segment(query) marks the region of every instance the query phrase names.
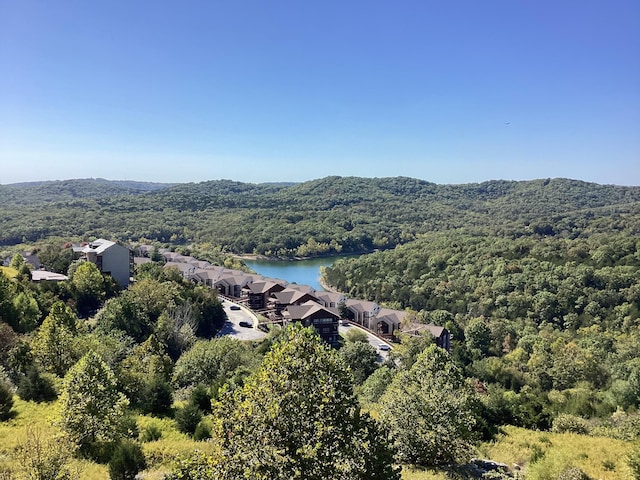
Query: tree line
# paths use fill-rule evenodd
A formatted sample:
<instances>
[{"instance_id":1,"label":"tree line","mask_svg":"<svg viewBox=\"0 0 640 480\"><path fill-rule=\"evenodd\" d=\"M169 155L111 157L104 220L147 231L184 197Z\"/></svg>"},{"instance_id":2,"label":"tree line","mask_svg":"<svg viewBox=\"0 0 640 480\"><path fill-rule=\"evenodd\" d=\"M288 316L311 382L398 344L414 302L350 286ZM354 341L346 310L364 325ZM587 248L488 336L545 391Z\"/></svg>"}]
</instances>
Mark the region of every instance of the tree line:
<instances>
[{"instance_id":1,"label":"tree line","mask_svg":"<svg viewBox=\"0 0 640 480\"><path fill-rule=\"evenodd\" d=\"M278 257L312 256L334 253L362 252L390 248L412 241L421 234L462 228L514 237L536 235L572 237L611 230L637 234L640 230L637 214L640 188L599 185L563 179L554 179L519 182L496 181L463 185L440 185L404 177L372 179L353 177L327 177L299 184L250 184L228 181L213 181L135 190L107 182L73 181L47 183L33 187L10 185L0 186L0 214L3 219L0 245L13 245L53 237L109 238L126 242L146 240L175 245L212 242L236 254L247 253Z\"/></svg>"}]
</instances>

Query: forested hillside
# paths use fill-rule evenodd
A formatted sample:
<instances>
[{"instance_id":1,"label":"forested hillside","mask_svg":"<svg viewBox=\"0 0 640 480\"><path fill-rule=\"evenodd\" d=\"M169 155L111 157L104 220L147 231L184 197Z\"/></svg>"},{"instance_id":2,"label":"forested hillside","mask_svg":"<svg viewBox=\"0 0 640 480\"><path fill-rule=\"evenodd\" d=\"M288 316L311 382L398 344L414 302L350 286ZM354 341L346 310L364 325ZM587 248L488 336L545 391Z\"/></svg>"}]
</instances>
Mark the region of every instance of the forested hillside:
<instances>
[{"instance_id":1,"label":"forested hillside","mask_svg":"<svg viewBox=\"0 0 640 480\"><path fill-rule=\"evenodd\" d=\"M597 185L562 179L521 182L496 181L465 185L438 185L410 178L376 179L331 177L298 184L246 184L227 180L176 185L80 180L0 187L0 236L3 256L11 255L11 266L0 271L0 477L17 478L53 465L61 479L79 464L86 478L107 478L106 468L126 471L129 479L145 468L151 478L258 478L415 479L444 477L413 475L414 468L435 468L467 478L478 473L468 460L482 450L511 465L490 478L604 478L621 479L640 472L640 413L640 188ZM409 313L385 363L354 325L344 337L340 349L332 349L311 329L274 327L263 341L244 341L219 334L231 301L220 301L214 289L185 280L175 268L164 268L162 255L154 247L150 262L136 266L133 283L124 290L90 262L73 262L70 241L95 237L150 242L233 268L243 267L229 252L289 257L365 251L374 253L340 260L324 272L326 282L349 295ZM63 282L32 282L23 250L35 250L44 266L70 276ZM442 325L453 335L451 353L436 347L431 334L413 334L418 322ZM505 424L538 431L535 441L504 438L507 430L525 438L530 434ZM49 452L37 466L29 462L35 452ZM518 452L499 450L511 441L520 444ZM40 435L29 430L34 423L43 429ZM594 447L583 447L587 434Z\"/></svg>"},{"instance_id":2,"label":"forested hillside","mask_svg":"<svg viewBox=\"0 0 640 480\"><path fill-rule=\"evenodd\" d=\"M299 184L249 184L224 180L153 188L94 180L44 183L36 186L12 185L0 186L0 245L10 245L55 236L104 237L125 241L142 239L174 244L209 243L224 246L229 252L288 257L343 252L358 252L389 248L412 241L421 234L462 228L513 237L528 235L559 235L572 238L600 231L640 232L640 188L599 185L565 179L541 180L522 182L498 181L461 185L440 185L404 177L372 179L352 177L328 177Z\"/></svg>"}]
</instances>

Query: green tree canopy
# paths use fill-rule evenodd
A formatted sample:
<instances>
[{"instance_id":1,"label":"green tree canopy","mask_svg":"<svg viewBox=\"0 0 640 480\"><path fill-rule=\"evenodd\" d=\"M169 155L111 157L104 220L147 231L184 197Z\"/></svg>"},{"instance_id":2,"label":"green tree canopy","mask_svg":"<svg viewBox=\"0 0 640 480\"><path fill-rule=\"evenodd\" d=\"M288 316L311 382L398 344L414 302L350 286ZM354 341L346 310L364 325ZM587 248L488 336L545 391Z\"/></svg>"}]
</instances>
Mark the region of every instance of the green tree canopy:
<instances>
[{"instance_id":1,"label":"green tree canopy","mask_svg":"<svg viewBox=\"0 0 640 480\"><path fill-rule=\"evenodd\" d=\"M128 402L125 396L118 391L117 380L113 373L97 354L89 352L78 361L69 371L65 377L59 402L59 422L62 429L67 434L79 445L83 446L99 441L113 441L119 438L123 415Z\"/></svg>"},{"instance_id":2,"label":"green tree canopy","mask_svg":"<svg viewBox=\"0 0 640 480\"><path fill-rule=\"evenodd\" d=\"M445 350L432 345L419 355L411 369L400 371L395 377L380 400L380 421L389 428L401 461L405 463L427 466L443 465L455 462L469 454L476 437L474 432L475 418L473 412L477 401L474 393L459 369Z\"/></svg>"},{"instance_id":3,"label":"green tree canopy","mask_svg":"<svg viewBox=\"0 0 640 480\"><path fill-rule=\"evenodd\" d=\"M79 357L76 347L74 338L77 333L76 323L77 319L72 310L62 302L58 301L52 307L50 312L38 330L32 344L32 351L35 359L45 370L62 377L72 365L76 362Z\"/></svg>"},{"instance_id":4,"label":"green tree canopy","mask_svg":"<svg viewBox=\"0 0 640 480\"><path fill-rule=\"evenodd\" d=\"M377 351L368 343L358 341L356 342L348 342L339 350L339 354L344 361L351 369L355 384L360 385L377 369Z\"/></svg>"},{"instance_id":5,"label":"green tree canopy","mask_svg":"<svg viewBox=\"0 0 640 480\"><path fill-rule=\"evenodd\" d=\"M224 380L230 377L237 368L250 365L253 360L250 352L245 344L238 340L228 337L221 337L206 341L202 340L195 343L193 347L182 355L175 364L173 381L177 387L186 387L201 384L209 385L217 381Z\"/></svg>"},{"instance_id":6,"label":"green tree canopy","mask_svg":"<svg viewBox=\"0 0 640 480\"><path fill-rule=\"evenodd\" d=\"M285 339L274 346L267 354L260 368L247 381L244 386L225 398L218 409L218 435L223 438L224 458L219 462L220 478L276 480L373 479L399 479L399 473L392 465L392 454L385 441L386 437L375 421L360 412L352 390L351 379L347 369L337 353L321 341L313 329L295 325L288 327Z\"/></svg>"}]
</instances>

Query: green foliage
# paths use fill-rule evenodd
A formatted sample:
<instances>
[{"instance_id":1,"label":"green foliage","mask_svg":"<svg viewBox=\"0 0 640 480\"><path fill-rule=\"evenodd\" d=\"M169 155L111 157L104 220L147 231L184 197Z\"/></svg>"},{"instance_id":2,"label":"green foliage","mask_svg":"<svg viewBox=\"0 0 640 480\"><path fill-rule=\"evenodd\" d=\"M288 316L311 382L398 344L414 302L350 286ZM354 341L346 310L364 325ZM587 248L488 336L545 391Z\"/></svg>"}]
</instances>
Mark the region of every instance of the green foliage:
<instances>
[{"instance_id":1,"label":"green foliage","mask_svg":"<svg viewBox=\"0 0 640 480\"><path fill-rule=\"evenodd\" d=\"M146 460L140 445L131 441L123 441L117 445L108 464L109 470L109 476L111 480L134 480L139 472L146 468Z\"/></svg>"},{"instance_id":2,"label":"green foliage","mask_svg":"<svg viewBox=\"0 0 640 480\"><path fill-rule=\"evenodd\" d=\"M344 336L347 341L351 343L355 343L359 342L364 343L368 343L368 339L366 333L358 328L353 328L348 330Z\"/></svg>"},{"instance_id":3,"label":"green foliage","mask_svg":"<svg viewBox=\"0 0 640 480\"><path fill-rule=\"evenodd\" d=\"M365 402L374 403L380 399L392 381L395 374L395 369L391 369L389 366L383 365L372 373L365 381L362 385L360 392L362 398Z\"/></svg>"},{"instance_id":4,"label":"green foliage","mask_svg":"<svg viewBox=\"0 0 640 480\"><path fill-rule=\"evenodd\" d=\"M96 265L91 262L85 261L78 264L70 277L71 284L75 290L78 310L82 312L87 312L97 308L105 296L105 281L102 274Z\"/></svg>"},{"instance_id":5,"label":"green foliage","mask_svg":"<svg viewBox=\"0 0 640 480\"><path fill-rule=\"evenodd\" d=\"M238 367L250 365L253 360L245 344L229 337L222 337L204 341L197 341L193 347L182 355L176 363L173 378L174 384L179 387L186 387L201 384L212 384L217 380L229 378Z\"/></svg>"},{"instance_id":6,"label":"green foliage","mask_svg":"<svg viewBox=\"0 0 640 480\"><path fill-rule=\"evenodd\" d=\"M558 480L590 480L590 477L579 468L575 467L570 467L565 470L558 476Z\"/></svg>"},{"instance_id":7,"label":"green foliage","mask_svg":"<svg viewBox=\"0 0 640 480\"><path fill-rule=\"evenodd\" d=\"M207 387L202 384L198 384L191 392L189 396L189 403L196 406L203 412L208 414L212 412L212 401L211 403L212 396L210 391Z\"/></svg>"},{"instance_id":8,"label":"green foliage","mask_svg":"<svg viewBox=\"0 0 640 480\"><path fill-rule=\"evenodd\" d=\"M178 429L182 432L191 435L195 433L196 429L202 418L202 413L196 405L188 404L183 407L176 410L175 414L175 418Z\"/></svg>"},{"instance_id":9,"label":"green foliage","mask_svg":"<svg viewBox=\"0 0 640 480\"><path fill-rule=\"evenodd\" d=\"M143 442L150 442L159 440L162 436L162 430L158 425L154 424L149 424L144 428L140 434L140 440Z\"/></svg>"},{"instance_id":10,"label":"green foliage","mask_svg":"<svg viewBox=\"0 0 640 480\"><path fill-rule=\"evenodd\" d=\"M13 303L13 299L16 294L16 285L5 275L3 271L0 271L0 321L2 321L14 328L17 328L19 320Z\"/></svg>"},{"instance_id":11,"label":"green foliage","mask_svg":"<svg viewBox=\"0 0 640 480\"><path fill-rule=\"evenodd\" d=\"M77 333L76 322L77 318L70 308L58 300L52 307L50 312L38 330L32 344L33 355L38 363L47 371L62 377L80 356L75 345L75 337Z\"/></svg>"},{"instance_id":12,"label":"green foliage","mask_svg":"<svg viewBox=\"0 0 640 480\"><path fill-rule=\"evenodd\" d=\"M141 412L154 415L168 415L171 411L173 400L173 391L169 383L165 379L156 376L151 378L142 389L139 404Z\"/></svg>"},{"instance_id":13,"label":"green foliage","mask_svg":"<svg viewBox=\"0 0 640 480\"><path fill-rule=\"evenodd\" d=\"M13 397L13 392L11 387L5 379L0 376L0 421L9 420L12 416L12 409L14 404Z\"/></svg>"},{"instance_id":14,"label":"green foliage","mask_svg":"<svg viewBox=\"0 0 640 480\"><path fill-rule=\"evenodd\" d=\"M20 467L22 478L33 480L70 480L77 477L77 473L72 469L71 464L74 447L67 439L61 437L45 439L38 430L28 430L25 441L19 444L16 450L17 457Z\"/></svg>"},{"instance_id":15,"label":"green foliage","mask_svg":"<svg viewBox=\"0 0 640 480\"><path fill-rule=\"evenodd\" d=\"M342 479L400 478L391 461L392 455L377 424L357 408L348 373L338 354L322 342L313 329L293 325L286 329L286 339L273 346L266 356L259 370L248 379L244 386L224 398L217 411L217 435L224 439L224 456L218 464L221 478L294 479L318 480L327 478Z\"/></svg>"},{"instance_id":16,"label":"green foliage","mask_svg":"<svg viewBox=\"0 0 640 480\"><path fill-rule=\"evenodd\" d=\"M448 353L436 346L430 346L419 356L412 367L397 374L379 402L380 420L389 428L401 462L424 466L445 465L468 456L476 439L474 410L477 400L458 367L456 367Z\"/></svg>"},{"instance_id":17,"label":"green foliage","mask_svg":"<svg viewBox=\"0 0 640 480\"><path fill-rule=\"evenodd\" d=\"M193 439L197 441L201 441L206 440L211 438L211 430L209 426L201 420L198 424L193 434Z\"/></svg>"},{"instance_id":18,"label":"green foliage","mask_svg":"<svg viewBox=\"0 0 640 480\"><path fill-rule=\"evenodd\" d=\"M29 291L21 291L13 298L13 305L14 311L18 319L17 330L24 333L33 331L38 325L41 314L37 301Z\"/></svg>"},{"instance_id":19,"label":"green foliage","mask_svg":"<svg viewBox=\"0 0 640 480\"><path fill-rule=\"evenodd\" d=\"M26 375L20 379L18 384L17 393L24 401L47 402L55 400L57 397L57 392L55 388L54 383L51 379L41 374L36 366L31 366L28 370Z\"/></svg>"},{"instance_id":20,"label":"green foliage","mask_svg":"<svg viewBox=\"0 0 640 480\"><path fill-rule=\"evenodd\" d=\"M195 450L194 452L177 462L172 472L164 476L164 480L210 480L215 478L216 462L211 456L206 455L202 452Z\"/></svg>"},{"instance_id":21,"label":"green foliage","mask_svg":"<svg viewBox=\"0 0 640 480\"><path fill-rule=\"evenodd\" d=\"M60 427L73 441L82 446L91 444L95 442L111 442L121 437L123 415L128 402L125 396L119 392L116 379L113 373L105 363L94 352L89 352L74 365L65 376L59 402L60 406L59 419Z\"/></svg>"},{"instance_id":22,"label":"green foliage","mask_svg":"<svg viewBox=\"0 0 640 480\"><path fill-rule=\"evenodd\" d=\"M626 462L631 472L632 476L634 480L640 480L640 445L636 444L630 453L626 456Z\"/></svg>"},{"instance_id":23,"label":"green foliage","mask_svg":"<svg viewBox=\"0 0 640 480\"><path fill-rule=\"evenodd\" d=\"M154 391L161 396L146 404L150 406L162 397L162 391L167 389L161 385L171 379L173 365L164 348L157 340L153 334L148 339L133 349L133 353L121 361L118 370L118 376L124 392L134 406L149 400L145 395Z\"/></svg>"},{"instance_id":24,"label":"green foliage","mask_svg":"<svg viewBox=\"0 0 640 480\"><path fill-rule=\"evenodd\" d=\"M350 368L356 385L360 385L377 369L377 353L370 343L359 342L347 342L339 351L339 355Z\"/></svg>"},{"instance_id":25,"label":"green foliage","mask_svg":"<svg viewBox=\"0 0 640 480\"><path fill-rule=\"evenodd\" d=\"M484 318L472 318L464 332L465 336L466 345L468 349L474 352L477 352L477 356L483 356L489 353L492 337L491 331Z\"/></svg>"},{"instance_id":26,"label":"green foliage","mask_svg":"<svg viewBox=\"0 0 640 480\"><path fill-rule=\"evenodd\" d=\"M569 432L579 434L589 434L589 424L585 419L569 414L559 414L553 421L551 431L557 433Z\"/></svg>"}]
</instances>

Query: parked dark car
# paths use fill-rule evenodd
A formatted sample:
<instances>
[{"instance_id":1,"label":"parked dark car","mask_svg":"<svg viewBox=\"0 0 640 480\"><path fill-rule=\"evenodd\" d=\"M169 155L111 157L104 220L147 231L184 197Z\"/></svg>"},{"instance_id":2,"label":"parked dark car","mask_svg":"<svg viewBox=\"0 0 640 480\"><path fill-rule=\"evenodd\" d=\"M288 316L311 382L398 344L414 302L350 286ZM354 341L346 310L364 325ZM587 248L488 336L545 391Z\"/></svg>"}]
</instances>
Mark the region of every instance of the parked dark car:
<instances>
[{"instance_id":1,"label":"parked dark car","mask_svg":"<svg viewBox=\"0 0 640 480\"><path fill-rule=\"evenodd\" d=\"M232 310L239 310L241 309L240 306L236 305L233 305L229 308Z\"/></svg>"},{"instance_id":2,"label":"parked dark car","mask_svg":"<svg viewBox=\"0 0 640 480\"><path fill-rule=\"evenodd\" d=\"M239 324L242 327L251 328L253 327L252 323L251 323L247 321L240 321Z\"/></svg>"}]
</instances>

